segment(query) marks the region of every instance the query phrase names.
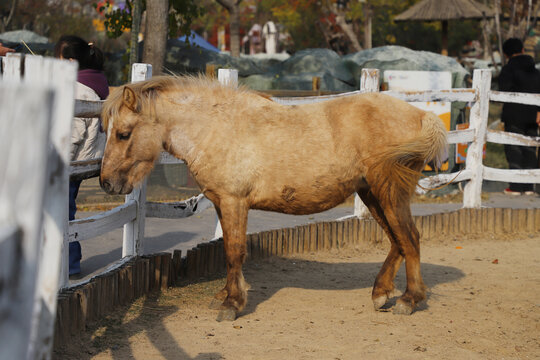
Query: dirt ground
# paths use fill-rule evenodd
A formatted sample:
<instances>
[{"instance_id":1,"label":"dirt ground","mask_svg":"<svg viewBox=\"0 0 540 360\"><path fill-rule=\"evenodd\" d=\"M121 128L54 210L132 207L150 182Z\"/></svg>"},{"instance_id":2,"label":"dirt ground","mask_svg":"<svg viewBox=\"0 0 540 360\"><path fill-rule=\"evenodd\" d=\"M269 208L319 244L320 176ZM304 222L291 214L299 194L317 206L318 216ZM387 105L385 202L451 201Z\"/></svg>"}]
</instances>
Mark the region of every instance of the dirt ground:
<instances>
[{"instance_id":1,"label":"dirt ground","mask_svg":"<svg viewBox=\"0 0 540 360\"><path fill-rule=\"evenodd\" d=\"M501 239L487 235L481 238L449 238L442 242L423 242L422 247L422 269L425 283L430 289L427 301L411 316L392 315L391 306L384 311L374 312L370 297L371 287L387 251L385 247L365 247L285 258L275 258L245 265L245 277L251 286L247 307L234 322L215 322L216 312L207 308L213 294L225 284L222 278L168 290L160 296L142 299L93 325L64 352L54 354L59 359L362 359L540 359L540 235ZM405 289L403 266L395 282L399 289Z\"/></svg>"}]
</instances>

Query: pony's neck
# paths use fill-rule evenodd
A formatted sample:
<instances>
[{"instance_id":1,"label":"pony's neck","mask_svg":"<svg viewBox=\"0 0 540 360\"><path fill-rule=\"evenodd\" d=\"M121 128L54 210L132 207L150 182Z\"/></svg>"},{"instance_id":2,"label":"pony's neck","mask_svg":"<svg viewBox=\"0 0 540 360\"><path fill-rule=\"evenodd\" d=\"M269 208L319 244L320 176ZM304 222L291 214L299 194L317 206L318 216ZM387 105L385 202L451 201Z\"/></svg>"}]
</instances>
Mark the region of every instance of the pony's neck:
<instances>
[{"instance_id":1,"label":"pony's neck","mask_svg":"<svg viewBox=\"0 0 540 360\"><path fill-rule=\"evenodd\" d=\"M165 98L158 101L157 106L156 120L162 125L164 130L163 137L163 144L164 150L176 157L185 161L188 165L196 161L199 150L196 146L207 136L207 132L209 119L200 113L200 109L197 115L193 110L196 106L195 104L179 103L173 98Z\"/></svg>"}]
</instances>

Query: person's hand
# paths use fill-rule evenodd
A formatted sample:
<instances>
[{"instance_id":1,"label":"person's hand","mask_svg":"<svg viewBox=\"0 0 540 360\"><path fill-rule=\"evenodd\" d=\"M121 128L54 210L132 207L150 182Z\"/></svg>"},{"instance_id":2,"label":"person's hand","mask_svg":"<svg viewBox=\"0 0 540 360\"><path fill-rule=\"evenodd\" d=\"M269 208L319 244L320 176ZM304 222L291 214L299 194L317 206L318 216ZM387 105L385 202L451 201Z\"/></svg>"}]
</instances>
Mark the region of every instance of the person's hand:
<instances>
[{"instance_id":1,"label":"person's hand","mask_svg":"<svg viewBox=\"0 0 540 360\"><path fill-rule=\"evenodd\" d=\"M2 43L0 43L0 56L5 56L6 54L10 52L14 52L16 50L6 47L2 46Z\"/></svg>"},{"instance_id":2,"label":"person's hand","mask_svg":"<svg viewBox=\"0 0 540 360\"><path fill-rule=\"evenodd\" d=\"M537 112L536 121L537 124L540 128L540 112Z\"/></svg>"}]
</instances>

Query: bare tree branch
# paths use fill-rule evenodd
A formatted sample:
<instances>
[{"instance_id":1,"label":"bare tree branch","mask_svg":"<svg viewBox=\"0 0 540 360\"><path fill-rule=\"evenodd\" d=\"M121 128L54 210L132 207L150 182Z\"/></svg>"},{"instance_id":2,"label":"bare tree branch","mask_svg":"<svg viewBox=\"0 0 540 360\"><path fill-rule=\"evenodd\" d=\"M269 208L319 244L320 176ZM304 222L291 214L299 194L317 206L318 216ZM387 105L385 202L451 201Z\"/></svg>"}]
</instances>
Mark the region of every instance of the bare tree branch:
<instances>
[{"instance_id":1,"label":"bare tree branch","mask_svg":"<svg viewBox=\"0 0 540 360\"><path fill-rule=\"evenodd\" d=\"M5 32L9 25L15 13L16 7L17 9L17 4L18 0L12 0L12 5L11 3L10 11L7 17L2 19L2 23L0 25L1 25L0 32Z\"/></svg>"}]
</instances>

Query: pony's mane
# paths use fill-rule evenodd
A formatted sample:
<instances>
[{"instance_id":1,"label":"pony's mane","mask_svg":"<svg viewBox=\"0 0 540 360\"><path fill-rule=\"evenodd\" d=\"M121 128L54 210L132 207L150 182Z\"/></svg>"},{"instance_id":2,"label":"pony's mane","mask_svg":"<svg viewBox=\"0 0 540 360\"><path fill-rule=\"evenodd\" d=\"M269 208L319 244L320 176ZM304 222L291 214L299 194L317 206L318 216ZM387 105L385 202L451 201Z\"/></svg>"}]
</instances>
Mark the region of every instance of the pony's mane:
<instances>
[{"instance_id":1,"label":"pony's mane","mask_svg":"<svg viewBox=\"0 0 540 360\"><path fill-rule=\"evenodd\" d=\"M108 129L111 120L117 117L123 102L123 94L124 88L129 87L135 94L139 100L137 110L142 113L153 113L156 97L160 94L164 92L177 89L181 89L188 92L190 88L203 88L206 90L210 90L214 89L224 91L249 92L268 99L264 94L253 92L242 86L235 88L223 85L215 79L203 75L193 76L190 75L186 76L157 76L145 81L120 86L114 89L108 97L104 104L102 111L102 120L104 129Z\"/></svg>"}]
</instances>

